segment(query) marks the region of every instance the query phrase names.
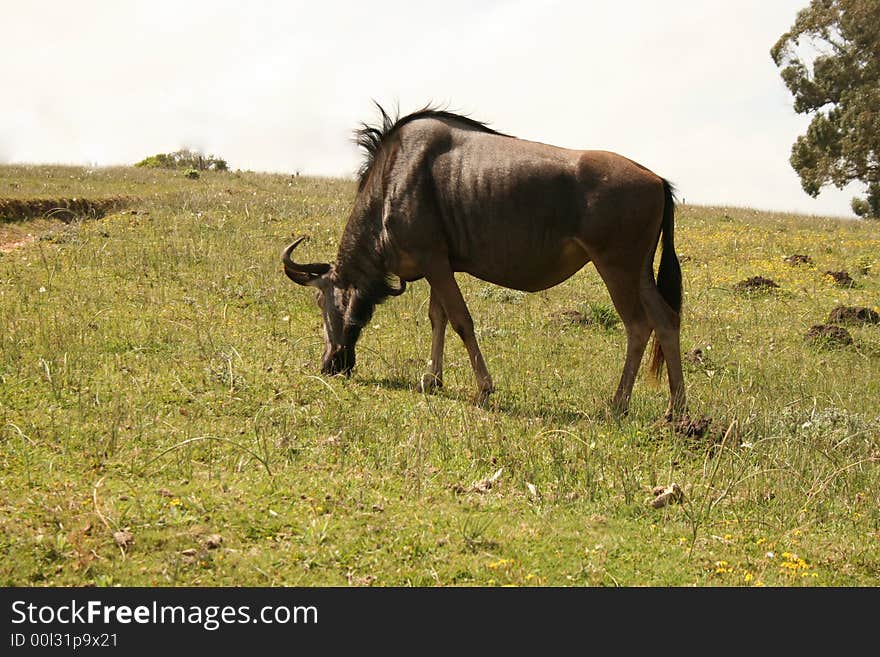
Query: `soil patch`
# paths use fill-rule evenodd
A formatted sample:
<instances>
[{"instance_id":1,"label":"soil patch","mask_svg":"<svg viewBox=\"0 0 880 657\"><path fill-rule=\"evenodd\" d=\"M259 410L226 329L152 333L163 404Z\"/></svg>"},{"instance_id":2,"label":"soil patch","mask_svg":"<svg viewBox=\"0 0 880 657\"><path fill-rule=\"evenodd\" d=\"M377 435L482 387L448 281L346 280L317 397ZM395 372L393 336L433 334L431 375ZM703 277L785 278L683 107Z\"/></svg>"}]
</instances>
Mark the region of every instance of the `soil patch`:
<instances>
[{"instance_id":1,"label":"soil patch","mask_svg":"<svg viewBox=\"0 0 880 657\"><path fill-rule=\"evenodd\" d=\"M802 265L806 265L814 263L812 259L809 255L801 254L791 254L793 255L785 256L784 261L788 264L793 266Z\"/></svg>"},{"instance_id":2,"label":"soil patch","mask_svg":"<svg viewBox=\"0 0 880 657\"><path fill-rule=\"evenodd\" d=\"M712 418L704 416L697 420L693 420L689 415L686 415L674 424L674 431L679 434L687 437L702 438L710 428L712 422Z\"/></svg>"},{"instance_id":3,"label":"soil patch","mask_svg":"<svg viewBox=\"0 0 880 657\"><path fill-rule=\"evenodd\" d=\"M560 323L574 324L584 326L592 324L593 320L588 315L576 310L565 310L554 313L552 316L553 320Z\"/></svg>"},{"instance_id":4,"label":"soil patch","mask_svg":"<svg viewBox=\"0 0 880 657\"><path fill-rule=\"evenodd\" d=\"M4 242L2 236L0 236L0 253L9 253L18 248L27 244L35 239L33 236L26 236L20 239L7 242Z\"/></svg>"},{"instance_id":5,"label":"soil patch","mask_svg":"<svg viewBox=\"0 0 880 657\"><path fill-rule=\"evenodd\" d=\"M685 361L691 364L696 365L700 365L704 363L705 359L703 352L700 348L693 348L684 355Z\"/></svg>"},{"instance_id":6,"label":"soil patch","mask_svg":"<svg viewBox=\"0 0 880 657\"><path fill-rule=\"evenodd\" d=\"M847 306L839 305L830 312L828 320L828 324L876 324L880 323L880 313L869 308L858 306Z\"/></svg>"},{"instance_id":7,"label":"soil patch","mask_svg":"<svg viewBox=\"0 0 880 657\"><path fill-rule=\"evenodd\" d=\"M75 198L12 198L0 197L0 253L9 253L46 233L57 229L60 224L69 224L77 220L98 219L110 212L137 204L140 200L135 197L114 196L95 199ZM132 214L138 212L132 209Z\"/></svg>"},{"instance_id":8,"label":"soil patch","mask_svg":"<svg viewBox=\"0 0 880 657\"><path fill-rule=\"evenodd\" d=\"M760 276L755 276L744 280L734 285L734 290L741 292L757 292L768 291L772 289L781 287L776 282L771 279Z\"/></svg>"},{"instance_id":9,"label":"soil patch","mask_svg":"<svg viewBox=\"0 0 880 657\"><path fill-rule=\"evenodd\" d=\"M18 221L41 217L56 219L64 223L69 223L80 218L100 218L109 212L132 204L137 200L129 197L109 197L98 199L72 198L30 198L26 199L0 198L0 222L7 222Z\"/></svg>"},{"instance_id":10,"label":"soil patch","mask_svg":"<svg viewBox=\"0 0 880 657\"><path fill-rule=\"evenodd\" d=\"M829 324L819 324L811 327L807 332L805 337L809 341L830 346L843 346L853 344L853 338L846 329L840 326Z\"/></svg>"},{"instance_id":11,"label":"soil patch","mask_svg":"<svg viewBox=\"0 0 880 657\"><path fill-rule=\"evenodd\" d=\"M833 271L829 270L824 272L824 274L832 278L838 286L845 287L851 287L854 285L854 281L846 271Z\"/></svg>"}]
</instances>

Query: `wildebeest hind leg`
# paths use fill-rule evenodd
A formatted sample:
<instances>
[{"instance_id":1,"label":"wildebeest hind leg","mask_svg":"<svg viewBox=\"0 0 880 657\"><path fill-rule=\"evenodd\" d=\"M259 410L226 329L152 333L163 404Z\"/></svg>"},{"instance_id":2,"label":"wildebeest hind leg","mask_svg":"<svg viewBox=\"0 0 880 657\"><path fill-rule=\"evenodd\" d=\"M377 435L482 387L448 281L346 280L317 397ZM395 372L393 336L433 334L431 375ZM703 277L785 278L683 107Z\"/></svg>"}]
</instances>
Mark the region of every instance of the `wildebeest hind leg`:
<instances>
[{"instance_id":1,"label":"wildebeest hind leg","mask_svg":"<svg viewBox=\"0 0 880 657\"><path fill-rule=\"evenodd\" d=\"M667 369L670 392L670 401L665 415L666 419L670 420L686 412L686 394L682 369L680 347L680 316L666 302L655 285L652 272L644 272L641 291L644 306L654 327L656 338L659 342Z\"/></svg>"},{"instance_id":2,"label":"wildebeest hind leg","mask_svg":"<svg viewBox=\"0 0 880 657\"><path fill-rule=\"evenodd\" d=\"M640 298L638 271L632 271L630 267L620 268L603 265L597 262L596 267L603 279L624 325L627 338L626 357L619 384L611 403L613 412L621 416L628 411L634 383L651 333L651 325Z\"/></svg>"},{"instance_id":3,"label":"wildebeest hind leg","mask_svg":"<svg viewBox=\"0 0 880 657\"><path fill-rule=\"evenodd\" d=\"M452 271L447 262L438 259L424 266L425 277L431 287L432 298L436 296L453 328L463 341L468 353L477 382L478 390L475 402L483 406L495 388L478 345L474 331L473 321Z\"/></svg>"},{"instance_id":4,"label":"wildebeest hind leg","mask_svg":"<svg viewBox=\"0 0 880 657\"><path fill-rule=\"evenodd\" d=\"M446 330L448 319L445 311L433 287L431 289L428 313L432 328L432 336L431 359L429 365L430 371L422 376L420 383L420 389L424 392L430 392L442 386L443 356Z\"/></svg>"}]
</instances>

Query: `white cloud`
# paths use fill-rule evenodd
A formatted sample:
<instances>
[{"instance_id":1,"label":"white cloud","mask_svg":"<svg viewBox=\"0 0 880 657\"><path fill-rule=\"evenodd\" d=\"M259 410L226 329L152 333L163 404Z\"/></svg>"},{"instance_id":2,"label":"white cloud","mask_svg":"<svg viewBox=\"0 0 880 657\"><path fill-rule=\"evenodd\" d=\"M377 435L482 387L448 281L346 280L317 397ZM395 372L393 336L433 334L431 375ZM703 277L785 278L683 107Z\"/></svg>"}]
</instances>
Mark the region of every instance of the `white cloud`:
<instances>
[{"instance_id":1,"label":"white cloud","mask_svg":"<svg viewBox=\"0 0 880 657\"><path fill-rule=\"evenodd\" d=\"M392 0L378 4L332 1L243 3L214 1L127 3L95 0L78 2L8 3L5 51L16 55L0 71L6 101L0 107L0 158L13 161L131 163L153 153L189 145L224 156L234 168L351 176L360 158L349 138L357 123L376 119L370 98L408 112L434 100L519 136L570 147L617 150L675 181L688 201L846 215L852 191L827 190L815 201L804 194L787 160L791 144L807 123L793 112L790 98L769 55L770 46L791 25L804 0L657 3L646 0L611 3L551 2L417 3Z\"/></svg>"}]
</instances>

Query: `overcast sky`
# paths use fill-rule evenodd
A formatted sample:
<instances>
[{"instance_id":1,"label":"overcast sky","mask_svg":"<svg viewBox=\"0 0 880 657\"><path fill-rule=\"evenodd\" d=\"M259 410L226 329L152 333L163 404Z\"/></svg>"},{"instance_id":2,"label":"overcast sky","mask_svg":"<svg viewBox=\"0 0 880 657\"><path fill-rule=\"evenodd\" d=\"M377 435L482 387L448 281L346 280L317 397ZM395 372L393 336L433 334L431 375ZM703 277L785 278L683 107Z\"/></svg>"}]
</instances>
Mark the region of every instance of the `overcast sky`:
<instances>
[{"instance_id":1,"label":"overcast sky","mask_svg":"<svg viewBox=\"0 0 880 657\"><path fill-rule=\"evenodd\" d=\"M231 168L352 177L361 158L350 137L358 123L377 119L371 99L406 113L432 101L523 138L574 148L613 150L626 155L674 182L687 202L850 216L849 200L860 188L825 188L817 200L806 196L788 162L791 145L810 120L797 114L768 51L809 0L461 1L342 1L109 0L0 0L4 54L0 74L0 162L130 164L148 155L188 147L225 157Z\"/></svg>"}]
</instances>

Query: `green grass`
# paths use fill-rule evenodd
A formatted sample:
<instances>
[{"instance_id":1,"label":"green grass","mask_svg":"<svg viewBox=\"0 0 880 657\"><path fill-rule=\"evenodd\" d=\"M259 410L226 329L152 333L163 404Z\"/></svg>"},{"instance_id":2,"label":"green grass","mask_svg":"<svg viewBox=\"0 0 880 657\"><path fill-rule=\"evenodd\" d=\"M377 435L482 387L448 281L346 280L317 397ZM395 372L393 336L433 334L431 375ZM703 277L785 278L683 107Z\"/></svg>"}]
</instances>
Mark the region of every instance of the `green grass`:
<instances>
[{"instance_id":1,"label":"green grass","mask_svg":"<svg viewBox=\"0 0 880 657\"><path fill-rule=\"evenodd\" d=\"M691 415L713 420L704 437L688 437L659 422L668 394L639 376L630 415L616 422L607 410L624 358L624 329L609 316L610 299L592 265L554 289L526 296L459 275L497 391L485 410L468 403L476 388L465 350L453 332L448 332L444 391L428 397L414 390L431 350L427 284L419 282L379 308L359 344L357 371L351 379L320 376L321 326L311 294L283 276L278 253L293 235L309 233L302 259L332 260L356 188L350 181L262 174L204 172L197 181L175 172L127 168L1 167L0 198L137 196L134 206L98 219L67 224L6 223L36 238L0 257L0 582L9 585L250 585L875 586L880 584L880 326L848 327L855 343L838 348L805 342L805 334L838 304L880 306L880 224L756 212L748 209L681 206L675 233L685 281L682 351L702 350L685 364ZM684 490L684 503L653 509L651 488L675 482ZM763 293L739 294L734 284L757 274L774 279L781 287ZM823 271L849 270L856 286L840 289ZM792 267L782 260L792 253L810 254L813 265ZM580 310L592 323L558 321L566 310ZM502 470L490 491L476 492L473 484Z\"/></svg>"}]
</instances>

